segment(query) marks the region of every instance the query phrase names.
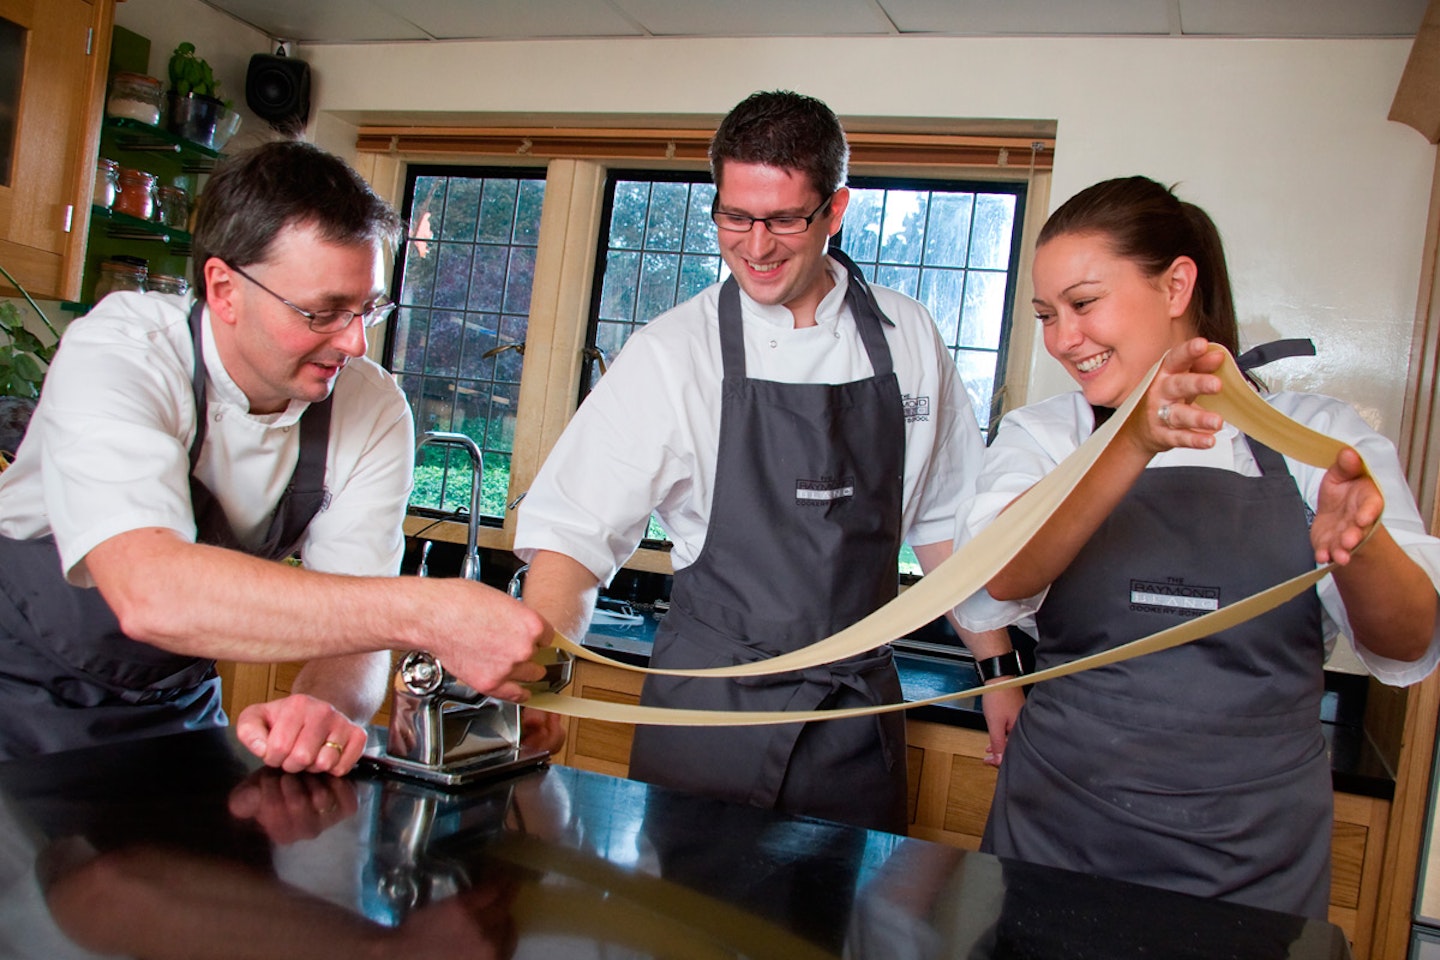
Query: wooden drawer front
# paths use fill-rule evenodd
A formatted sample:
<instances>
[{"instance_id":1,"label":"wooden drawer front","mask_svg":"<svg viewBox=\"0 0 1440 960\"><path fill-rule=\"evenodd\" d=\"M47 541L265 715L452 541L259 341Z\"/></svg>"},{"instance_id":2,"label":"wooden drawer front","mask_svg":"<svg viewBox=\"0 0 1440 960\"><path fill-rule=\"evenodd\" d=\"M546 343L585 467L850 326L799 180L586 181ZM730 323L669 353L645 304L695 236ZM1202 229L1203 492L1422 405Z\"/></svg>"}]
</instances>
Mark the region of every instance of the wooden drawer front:
<instances>
[{"instance_id":1,"label":"wooden drawer front","mask_svg":"<svg viewBox=\"0 0 1440 960\"><path fill-rule=\"evenodd\" d=\"M1353 909L1359 907L1364 859L1369 828L1362 825L1337 821L1333 824L1332 843L1332 870L1330 903L1335 906Z\"/></svg>"},{"instance_id":2,"label":"wooden drawer front","mask_svg":"<svg viewBox=\"0 0 1440 960\"><path fill-rule=\"evenodd\" d=\"M983 834L998 774L997 769L973 757L955 756L951 765L946 801L944 827L947 831L978 837Z\"/></svg>"},{"instance_id":3,"label":"wooden drawer front","mask_svg":"<svg viewBox=\"0 0 1440 960\"><path fill-rule=\"evenodd\" d=\"M983 732L924 721L907 720L908 757L910 792L910 835L971 850L978 849L996 780L996 771L982 762L989 738Z\"/></svg>"},{"instance_id":4,"label":"wooden drawer front","mask_svg":"<svg viewBox=\"0 0 1440 960\"><path fill-rule=\"evenodd\" d=\"M608 769L612 766L628 770L630 751L635 729L635 725L587 719L581 719L572 724L573 745L568 755L572 765L583 766L583 759L601 761ZM586 699L623 704L639 704L639 695L591 686L582 694Z\"/></svg>"},{"instance_id":5,"label":"wooden drawer front","mask_svg":"<svg viewBox=\"0 0 1440 960\"><path fill-rule=\"evenodd\" d=\"M587 719L570 718L565 747L555 756L555 761L580 768L622 777L627 776L635 725ZM642 674L588 661L580 661L576 663L572 685L566 692L583 698L622 704L638 704L644 678Z\"/></svg>"},{"instance_id":6,"label":"wooden drawer front","mask_svg":"<svg viewBox=\"0 0 1440 960\"><path fill-rule=\"evenodd\" d=\"M294 684L299 672L304 667L304 662L283 662L275 665L273 684L273 691L277 694L287 694L292 692Z\"/></svg>"},{"instance_id":7,"label":"wooden drawer front","mask_svg":"<svg viewBox=\"0 0 1440 960\"><path fill-rule=\"evenodd\" d=\"M1386 842L1390 810L1390 801L1336 792L1332 840L1331 868L1332 874L1328 919L1343 930L1350 941L1355 960L1367 960L1371 955L1379 903L1383 853Z\"/></svg>"}]
</instances>

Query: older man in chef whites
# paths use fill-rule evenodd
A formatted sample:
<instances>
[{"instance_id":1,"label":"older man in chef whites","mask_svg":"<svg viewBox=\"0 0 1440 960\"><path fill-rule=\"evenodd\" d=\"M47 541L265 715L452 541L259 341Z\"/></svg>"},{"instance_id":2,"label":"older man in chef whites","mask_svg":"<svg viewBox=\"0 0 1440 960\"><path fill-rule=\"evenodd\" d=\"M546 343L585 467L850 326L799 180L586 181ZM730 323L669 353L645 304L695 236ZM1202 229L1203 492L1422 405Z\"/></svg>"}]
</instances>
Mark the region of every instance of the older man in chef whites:
<instances>
[{"instance_id":1,"label":"older man in chef whites","mask_svg":"<svg viewBox=\"0 0 1440 960\"><path fill-rule=\"evenodd\" d=\"M712 140L710 156L717 193L712 211L722 256L733 275L638 330L559 439L521 507L515 552L531 563L525 599L570 636L583 636L599 583L608 581L636 548L653 509L672 538L675 576L671 607L655 643L652 666L673 668L714 667L771 657L812 643L870 614L897 594L897 553L906 538L927 571L950 554L955 513L983 459L983 446L965 389L925 307L900 293L871 286L829 240L840 228L849 197L845 183L848 149L840 122L824 103L792 92L757 93L730 111ZM635 735L631 776L738 802L901 833L907 820L903 715L762 727L640 727ZM657 706L739 710L837 708L898 702L902 693L887 646L829 667L756 680L647 678L641 703ZM997 756L1021 698L1010 690L985 699ZM964 637L979 658L1008 664L1014 658L1003 633Z\"/></svg>"},{"instance_id":2,"label":"older man in chef whites","mask_svg":"<svg viewBox=\"0 0 1440 960\"><path fill-rule=\"evenodd\" d=\"M365 357L367 329L389 316L382 262L401 234L398 217L345 163L304 142L276 142L229 159L213 174L200 201L193 242L195 300L159 294L114 293L67 329L15 463L0 476L0 758L11 758L225 723L213 661L308 660L289 696L241 711L236 736L267 763L291 771L345 773L365 746L363 728L386 691L390 648L426 647L475 688L517 701L544 670L528 659L550 637L546 622L502 593L470 581L395 577L403 551L402 523L413 470L413 422L404 397L389 374ZM304 569L279 562L298 553Z\"/></svg>"}]
</instances>

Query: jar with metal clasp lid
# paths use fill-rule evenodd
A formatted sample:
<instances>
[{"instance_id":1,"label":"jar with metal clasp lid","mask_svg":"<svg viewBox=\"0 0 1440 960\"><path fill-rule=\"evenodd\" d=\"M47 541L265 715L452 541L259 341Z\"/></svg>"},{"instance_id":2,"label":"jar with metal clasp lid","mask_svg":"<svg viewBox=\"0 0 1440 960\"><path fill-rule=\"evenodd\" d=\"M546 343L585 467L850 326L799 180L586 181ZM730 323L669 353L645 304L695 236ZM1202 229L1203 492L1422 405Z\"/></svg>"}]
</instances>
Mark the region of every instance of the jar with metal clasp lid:
<instances>
[{"instance_id":1,"label":"jar with metal clasp lid","mask_svg":"<svg viewBox=\"0 0 1440 960\"><path fill-rule=\"evenodd\" d=\"M94 298L97 302L110 293L120 291L145 292L148 275L148 262L139 258L115 256L100 263L100 276L95 286Z\"/></svg>"},{"instance_id":2,"label":"jar with metal clasp lid","mask_svg":"<svg viewBox=\"0 0 1440 960\"><path fill-rule=\"evenodd\" d=\"M161 112L162 85L159 79L138 73L118 72L112 78L106 104L106 114L111 117L129 119L153 126L158 125Z\"/></svg>"},{"instance_id":3,"label":"jar with metal clasp lid","mask_svg":"<svg viewBox=\"0 0 1440 960\"><path fill-rule=\"evenodd\" d=\"M138 169L121 167L118 172L119 192L113 204L112 210L145 220L153 219L155 211L155 192L158 179L155 175Z\"/></svg>"},{"instance_id":4,"label":"jar with metal clasp lid","mask_svg":"<svg viewBox=\"0 0 1440 960\"><path fill-rule=\"evenodd\" d=\"M183 295L189 291L188 282L185 277L155 273L150 273L146 280L146 288L148 292Z\"/></svg>"},{"instance_id":5,"label":"jar with metal clasp lid","mask_svg":"<svg viewBox=\"0 0 1440 960\"><path fill-rule=\"evenodd\" d=\"M96 177L93 192L92 203L108 210L113 204L118 192L118 164L113 160L102 157L97 159Z\"/></svg>"},{"instance_id":6,"label":"jar with metal clasp lid","mask_svg":"<svg viewBox=\"0 0 1440 960\"><path fill-rule=\"evenodd\" d=\"M169 185L158 188L158 220L167 226L182 230L187 229L190 209L190 197L186 190L178 186Z\"/></svg>"}]
</instances>

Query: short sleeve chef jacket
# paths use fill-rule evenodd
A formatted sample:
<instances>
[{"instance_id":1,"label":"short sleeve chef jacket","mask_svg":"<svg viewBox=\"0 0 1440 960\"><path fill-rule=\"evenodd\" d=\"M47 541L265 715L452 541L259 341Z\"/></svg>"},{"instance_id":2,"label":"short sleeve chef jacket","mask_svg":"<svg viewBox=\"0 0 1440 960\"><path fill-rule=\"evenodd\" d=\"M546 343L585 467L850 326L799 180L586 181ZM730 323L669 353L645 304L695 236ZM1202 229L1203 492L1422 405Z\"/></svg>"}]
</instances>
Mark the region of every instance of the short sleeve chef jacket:
<instances>
[{"instance_id":1,"label":"short sleeve chef jacket","mask_svg":"<svg viewBox=\"0 0 1440 960\"><path fill-rule=\"evenodd\" d=\"M190 503L188 450L196 432L191 377L194 363L186 297L116 292L68 327L15 463L0 475L0 535L27 540L53 532L70 583L93 587L83 562L90 549L118 534L143 527L164 527L193 542L197 533ZM325 482L328 498L302 538L301 555L307 569L356 575L396 575L403 552L403 519L413 471L413 422L402 392L389 374L367 358L351 360L335 380ZM195 475L217 496L242 543L259 542L299 456L299 418L309 404L294 400L282 413L256 417L219 359L208 309L203 320L209 426Z\"/></svg>"},{"instance_id":2,"label":"short sleeve chef jacket","mask_svg":"<svg viewBox=\"0 0 1440 960\"><path fill-rule=\"evenodd\" d=\"M704 544L714 489L721 406L722 365L718 329L719 283L639 328L578 411L547 458L520 508L514 552L527 562L540 549L571 556L606 584L637 547L654 510L673 542L672 563L677 570L694 562ZM906 425L902 532L909 543L923 545L952 538L954 510L971 489L985 451L970 400L926 308L896 291L874 287L877 302L895 325L884 327L905 405ZM790 383L846 383L874 375L844 295L847 281L843 266L827 259L835 284L816 310L816 326L796 330L788 308L760 304L740 293L748 377Z\"/></svg>"},{"instance_id":3,"label":"short sleeve chef jacket","mask_svg":"<svg viewBox=\"0 0 1440 960\"><path fill-rule=\"evenodd\" d=\"M997 517L1007 504L1047 474L1093 433L1093 412L1081 393L1071 392L1008 413L987 454L974 499L961 509L956 536L957 546L967 541ZM1382 521L1398 545L1426 572L1433 584L1440 584L1440 541L1426 534L1391 442L1368 426L1351 407L1340 401L1319 395L1284 392L1263 397L1271 406L1288 417L1354 447L1365 460L1386 500ZM1260 473L1240 432L1227 423L1209 450L1175 449L1155 456L1147 469L1175 466L1206 466L1258 477ZM956 609L962 625L981 631L1020 622L1038 611L1046 592L1020 601L997 602L982 589ZM1426 655L1414 663L1386 659L1354 643L1356 655L1377 678L1388 684L1405 685L1425 678L1440 660L1440 632L1438 628ZM1353 636L1334 578L1326 577L1316 588L1324 610L1327 651L1338 635ZM1307 507L1313 512L1324 470L1285 458ZM1203 522L1204 503L1176 506L1194 512L1197 525Z\"/></svg>"}]
</instances>

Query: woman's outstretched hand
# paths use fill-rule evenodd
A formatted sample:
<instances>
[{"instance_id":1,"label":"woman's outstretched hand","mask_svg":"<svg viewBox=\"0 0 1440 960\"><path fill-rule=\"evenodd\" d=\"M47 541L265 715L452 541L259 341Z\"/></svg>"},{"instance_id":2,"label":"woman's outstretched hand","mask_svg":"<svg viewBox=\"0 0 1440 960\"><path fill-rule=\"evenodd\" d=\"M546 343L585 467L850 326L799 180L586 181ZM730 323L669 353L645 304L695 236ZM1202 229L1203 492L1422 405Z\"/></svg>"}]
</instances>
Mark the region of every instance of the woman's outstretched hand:
<instances>
[{"instance_id":1,"label":"woman's outstretched hand","mask_svg":"<svg viewBox=\"0 0 1440 960\"><path fill-rule=\"evenodd\" d=\"M1214 445L1216 433L1224 426L1220 415L1196 405L1197 396L1219 394L1223 385L1217 373L1226 355L1221 351L1211 349L1211 344L1205 338L1194 338L1168 352L1142 403L1138 404L1127 423L1132 438L1150 456L1174 448L1208 448Z\"/></svg>"},{"instance_id":2,"label":"woman's outstretched hand","mask_svg":"<svg viewBox=\"0 0 1440 960\"><path fill-rule=\"evenodd\" d=\"M1349 564L1355 550L1381 516L1384 506L1383 496L1374 482L1365 472L1361 457L1353 448L1344 447L1322 478L1317 499L1316 514L1310 529L1310 536L1317 563Z\"/></svg>"}]
</instances>

